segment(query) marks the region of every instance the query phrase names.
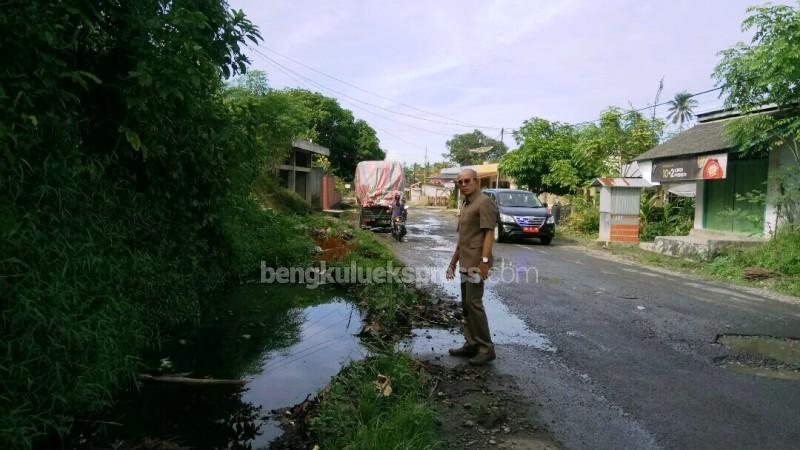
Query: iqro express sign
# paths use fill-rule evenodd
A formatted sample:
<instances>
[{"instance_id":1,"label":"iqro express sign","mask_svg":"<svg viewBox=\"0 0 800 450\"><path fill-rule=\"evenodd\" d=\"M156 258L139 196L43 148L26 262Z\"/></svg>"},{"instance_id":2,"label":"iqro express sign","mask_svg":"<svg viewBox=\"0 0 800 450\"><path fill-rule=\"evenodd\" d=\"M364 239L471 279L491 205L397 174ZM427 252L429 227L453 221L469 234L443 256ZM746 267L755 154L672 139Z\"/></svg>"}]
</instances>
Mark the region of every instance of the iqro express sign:
<instances>
[{"instance_id":1,"label":"iqro express sign","mask_svg":"<svg viewBox=\"0 0 800 450\"><path fill-rule=\"evenodd\" d=\"M665 160L659 161L653 163L651 177L652 181L663 182L672 182L698 180L707 180L722 179L726 178L727 170L727 153L704 155L687 158Z\"/></svg>"}]
</instances>

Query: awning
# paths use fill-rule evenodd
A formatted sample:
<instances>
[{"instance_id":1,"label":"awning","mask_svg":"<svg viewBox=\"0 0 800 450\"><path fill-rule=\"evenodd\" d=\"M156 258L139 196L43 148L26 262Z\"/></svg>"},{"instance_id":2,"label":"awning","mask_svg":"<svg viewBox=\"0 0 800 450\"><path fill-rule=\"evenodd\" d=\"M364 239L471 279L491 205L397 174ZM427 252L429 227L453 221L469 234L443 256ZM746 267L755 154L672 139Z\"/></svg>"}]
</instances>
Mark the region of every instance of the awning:
<instances>
[{"instance_id":1,"label":"awning","mask_svg":"<svg viewBox=\"0 0 800 450\"><path fill-rule=\"evenodd\" d=\"M641 178L615 178L599 177L592 182L591 186L600 187L630 188L645 188L654 186Z\"/></svg>"}]
</instances>

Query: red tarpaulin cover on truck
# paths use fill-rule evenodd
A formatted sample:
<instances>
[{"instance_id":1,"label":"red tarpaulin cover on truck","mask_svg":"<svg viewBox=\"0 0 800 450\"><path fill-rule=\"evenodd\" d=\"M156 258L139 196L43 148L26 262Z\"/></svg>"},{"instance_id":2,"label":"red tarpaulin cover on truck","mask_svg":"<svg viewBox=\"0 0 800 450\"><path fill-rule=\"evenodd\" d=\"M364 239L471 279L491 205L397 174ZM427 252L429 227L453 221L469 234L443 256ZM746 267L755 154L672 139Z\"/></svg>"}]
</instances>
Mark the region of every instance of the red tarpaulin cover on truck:
<instances>
[{"instance_id":1,"label":"red tarpaulin cover on truck","mask_svg":"<svg viewBox=\"0 0 800 450\"><path fill-rule=\"evenodd\" d=\"M399 162L389 161L361 161L356 168L354 181L356 197L360 207L364 207L376 205L382 205L387 206L392 203L395 193L403 193L404 185L405 181L402 166Z\"/></svg>"}]
</instances>

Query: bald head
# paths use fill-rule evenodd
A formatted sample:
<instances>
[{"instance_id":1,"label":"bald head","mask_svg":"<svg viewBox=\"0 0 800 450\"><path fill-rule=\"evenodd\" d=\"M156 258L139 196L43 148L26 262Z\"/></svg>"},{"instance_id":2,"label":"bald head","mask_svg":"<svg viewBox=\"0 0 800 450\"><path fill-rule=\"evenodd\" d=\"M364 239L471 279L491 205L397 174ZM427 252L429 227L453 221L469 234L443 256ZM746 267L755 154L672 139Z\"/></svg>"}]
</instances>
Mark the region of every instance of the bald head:
<instances>
[{"instance_id":1,"label":"bald head","mask_svg":"<svg viewBox=\"0 0 800 450\"><path fill-rule=\"evenodd\" d=\"M459 179L466 178L473 179L477 178L477 173L474 169L468 168L464 168L466 169L461 170L458 177Z\"/></svg>"}]
</instances>

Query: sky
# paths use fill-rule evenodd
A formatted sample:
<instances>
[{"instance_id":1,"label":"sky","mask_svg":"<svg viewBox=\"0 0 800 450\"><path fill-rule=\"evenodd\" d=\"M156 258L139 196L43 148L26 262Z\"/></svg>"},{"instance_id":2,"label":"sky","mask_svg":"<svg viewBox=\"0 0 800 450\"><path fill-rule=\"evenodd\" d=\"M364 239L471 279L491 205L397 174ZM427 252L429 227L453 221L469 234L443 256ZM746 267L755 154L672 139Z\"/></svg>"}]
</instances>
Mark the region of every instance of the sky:
<instances>
[{"instance_id":1,"label":"sky","mask_svg":"<svg viewBox=\"0 0 800 450\"><path fill-rule=\"evenodd\" d=\"M437 1L255 0L229 0L231 8L242 9L259 28L265 41L248 53L253 67L267 72L271 88L304 87L338 99L341 105L375 128L388 159L410 162L441 161L449 136L479 128L489 137L500 138L512 149L516 146L510 132L532 117L571 123L595 120L609 105L643 107L653 104L660 78L665 80L661 101L667 101L680 91L700 92L716 87L712 72L719 59L718 52L750 37L740 29L748 6L759 3L755 0L558 0L441 0ZM698 96L697 112L718 109L723 103L716 92ZM664 118L668 113L667 106L658 108L657 115Z\"/></svg>"}]
</instances>

